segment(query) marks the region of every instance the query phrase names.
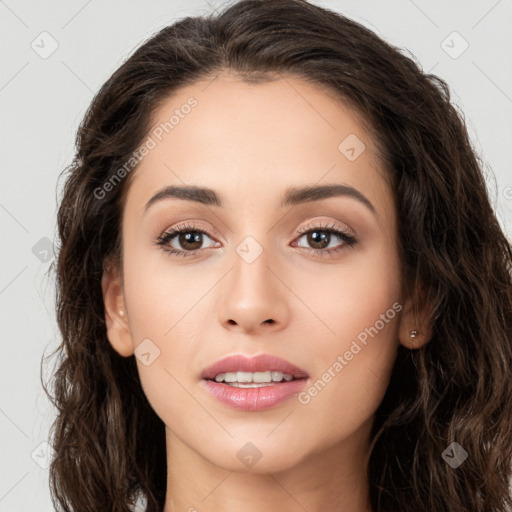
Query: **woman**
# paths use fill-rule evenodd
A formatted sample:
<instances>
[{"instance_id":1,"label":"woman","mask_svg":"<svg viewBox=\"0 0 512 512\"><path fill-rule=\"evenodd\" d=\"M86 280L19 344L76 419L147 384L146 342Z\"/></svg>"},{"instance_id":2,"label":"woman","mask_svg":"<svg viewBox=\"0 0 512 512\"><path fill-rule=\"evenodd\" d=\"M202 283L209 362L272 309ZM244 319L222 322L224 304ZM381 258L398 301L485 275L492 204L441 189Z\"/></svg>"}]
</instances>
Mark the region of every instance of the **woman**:
<instances>
[{"instance_id":1,"label":"woman","mask_svg":"<svg viewBox=\"0 0 512 512\"><path fill-rule=\"evenodd\" d=\"M58 321L63 336L60 365L53 382L58 415L52 430L56 456L50 468L53 501L64 509L130 511L139 497L150 511L412 511L506 511L510 505L511 458L512 322L511 249L490 205L479 159L471 146L462 117L451 104L448 85L435 75L425 75L414 62L355 21L301 0L241 0L215 16L182 19L149 39L110 77L93 101L78 132L76 157L68 172L58 217L61 245L57 265Z\"/></svg>"}]
</instances>

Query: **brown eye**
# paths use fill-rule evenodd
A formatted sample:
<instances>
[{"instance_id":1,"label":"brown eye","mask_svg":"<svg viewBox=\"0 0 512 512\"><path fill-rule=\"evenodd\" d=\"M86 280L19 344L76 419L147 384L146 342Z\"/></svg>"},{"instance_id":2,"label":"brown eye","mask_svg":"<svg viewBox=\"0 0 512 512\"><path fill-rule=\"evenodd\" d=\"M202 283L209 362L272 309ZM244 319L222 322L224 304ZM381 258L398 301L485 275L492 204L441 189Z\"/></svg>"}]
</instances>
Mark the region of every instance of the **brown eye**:
<instances>
[{"instance_id":1,"label":"brown eye","mask_svg":"<svg viewBox=\"0 0 512 512\"><path fill-rule=\"evenodd\" d=\"M325 226L308 226L299 230L300 235L299 240L305 237L306 243L314 253L322 256L326 254L331 255L352 246L356 244L356 239L352 234L334 225L329 225ZM330 243L337 239L343 242L334 247L329 247ZM303 247L307 249L305 246L298 244L298 247Z\"/></svg>"},{"instance_id":2,"label":"brown eye","mask_svg":"<svg viewBox=\"0 0 512 512\"><path fill-rule=\"evenodd\" d=\"M188 225L183 225L164 233L157 238L157 245L170 254L181 256L193 256L202 250L202 246L204 241L204 237L210 238L213 241L205 231L194 226ZM215 246L216 242L215 243L211 246Z\"/></svg>"},{"instance_id":3,"label":"brown eye","mask_svg":"<svg viewBox=\"0 0 512 512\"><path fill-rule=\"evenodd\" d=\"M323 231L311 231L306 234L308 244L313 245L313 248L319 249L323 249L329 244L331 237L331 233Z\"/></svg>"},{"instance_id":4,"label":"brown eye","mask_svg":"<svg viewBox=\"0 0 512 512\"><path fill-rule=\"evenodd\" d=\"M202 244L202 239L203 233L196 231L194 232L188 231L186 232L181 232L176 235L180 246L185 249L192 250L196 250L200 248Z\"/></svg>"}]
</instances>

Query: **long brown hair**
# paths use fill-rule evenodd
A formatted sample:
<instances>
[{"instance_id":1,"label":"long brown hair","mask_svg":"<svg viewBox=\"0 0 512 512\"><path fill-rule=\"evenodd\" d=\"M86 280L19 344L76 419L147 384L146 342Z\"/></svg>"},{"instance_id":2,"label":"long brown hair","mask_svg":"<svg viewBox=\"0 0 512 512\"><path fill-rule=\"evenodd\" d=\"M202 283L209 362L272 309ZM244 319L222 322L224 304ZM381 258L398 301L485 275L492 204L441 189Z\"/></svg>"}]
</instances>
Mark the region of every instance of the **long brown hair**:
<instances>
[{"instance_id":1,"label":"long brown hair","mask_svg":"<svg viewBox=\"0 0 512 512\"><path fill-rule=\"evenodd\" d=\"M482 161L471 146L462 113L451 104L449 86L438 76L424 73L418 64L363 26L339 14L301 0L241 0L215 15L188 17L164 28L144 43L113 74L96 94L77 133L75 158L67 169L58 216L60 248L56 263L58 324L63 338L57 352L60 356L53 380L54 396L46 390L58 413L51 432L56 455L49 468L53 505L77 512L130 510L137 496L145 498L148 512L162 511L166 490L165 426L151 408L140 385L134 357L123 358L113 350L107 338L101 280L106 261L122 264L120 218L133 170L100 199L97 190L114 177L149 133L151 118L161 102L180 87L227 71L256 84L282 75L295 76L332 92L344 103L355 108L372 129L383 168L393 185L398 214L398 226L403 274L414 288L420 284L431 304L432 337L429 343L414 351L400 346L387 392L375 416L368 470L372 510L376 512L501 512L511 507L512 413L512 250L494 214L488 197ZM455 441L469 456L455 469L441 455Z\"/></svg>"}]
</instances>

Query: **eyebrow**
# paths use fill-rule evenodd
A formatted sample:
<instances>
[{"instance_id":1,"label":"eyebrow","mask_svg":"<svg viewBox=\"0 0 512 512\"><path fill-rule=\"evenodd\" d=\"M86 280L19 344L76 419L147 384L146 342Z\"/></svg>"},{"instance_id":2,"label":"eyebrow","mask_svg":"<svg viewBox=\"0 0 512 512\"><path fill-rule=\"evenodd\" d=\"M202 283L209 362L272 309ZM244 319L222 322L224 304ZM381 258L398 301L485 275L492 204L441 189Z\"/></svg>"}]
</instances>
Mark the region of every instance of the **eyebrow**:
<instances>
[{"instance_id":1,"label":"eyebrow","mask_svg":"<svg viewBox=\"0 0 512 512\"><path fill-rule=\"evenodd\" d=\"M319 186L294 187L286 189L281 202L280 207L293 206L309 202L321 200L333 197L349 197L357 200L368 208L373 214L377 216L376 210L373 204L360 192L351 186L338 184L328 184ZM144 210L148 210L151 205L164 199L173 198L195 202L210 206L222 207L222 201L220 195L212 189L205 187L200 187L191 185L185 186L179 186L174 185L167 186L158 191L146 204Z\"/></svg>"}]
</instances>

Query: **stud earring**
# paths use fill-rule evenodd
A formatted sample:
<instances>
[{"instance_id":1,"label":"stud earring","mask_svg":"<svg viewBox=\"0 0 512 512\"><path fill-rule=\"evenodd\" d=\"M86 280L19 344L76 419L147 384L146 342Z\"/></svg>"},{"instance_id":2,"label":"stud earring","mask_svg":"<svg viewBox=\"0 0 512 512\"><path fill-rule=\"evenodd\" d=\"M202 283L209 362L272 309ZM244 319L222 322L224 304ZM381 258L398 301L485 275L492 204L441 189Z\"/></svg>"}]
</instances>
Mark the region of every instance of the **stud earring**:
<instances>
[{"instance_id":1,"label":"stud earring","mask_svg":"<svg viewBox=\"0 0 512 512\"><path fill-rule=\"evenodd\" d=\"M122 316L124 315L124 311L120 310L119 311L119 315Z\"/></svg>"},{"instance_id":2,"label":"stud earring","mask_svg":"<svg viewBox=\"0 0 512 512\"><path fill-rule=\"evenodd\" d=\"M410 332L410 336L411 340L414 340L418 333L417 330L413 330Z\"/></svg>"}]
</instances>

